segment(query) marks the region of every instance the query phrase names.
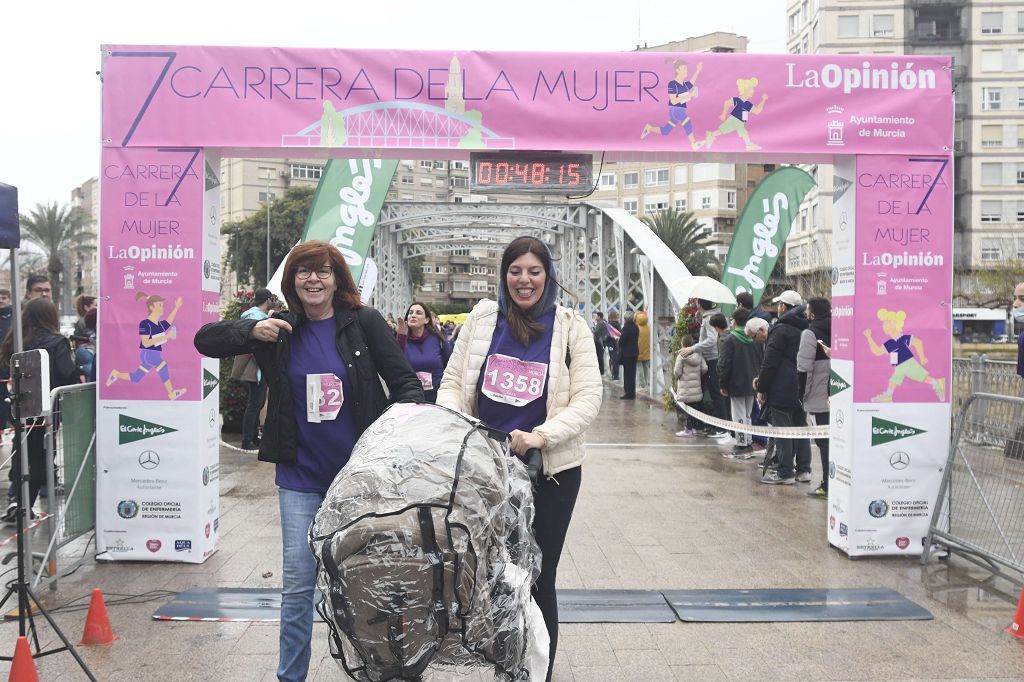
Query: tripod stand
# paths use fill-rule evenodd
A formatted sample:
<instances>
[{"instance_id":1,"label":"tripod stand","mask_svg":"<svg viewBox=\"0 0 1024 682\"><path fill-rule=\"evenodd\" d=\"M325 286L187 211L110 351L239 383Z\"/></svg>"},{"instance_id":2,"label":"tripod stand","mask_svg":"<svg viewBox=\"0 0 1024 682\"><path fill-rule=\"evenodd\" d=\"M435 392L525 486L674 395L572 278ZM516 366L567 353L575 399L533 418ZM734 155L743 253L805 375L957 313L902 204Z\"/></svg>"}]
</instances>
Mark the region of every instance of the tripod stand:
<instances>
[{"instance_id":1,"label":"tripod stand","mask_svg":"<svg viewBox=\"0 0 1024 682\"><path fill-rule=\"evenodd\" d=\"M20 464L18 478L15 482L16 498L17 550L17 580L10 585L0 603L0 611L12 596L17 595L18 605L19 637L31 636L35 651L33 659L65 651L69 651L88 678L95 682L95 678L84 661L31 589L26 571L29 559L26 555L26 535L30 511L29 481L30 477L28 451L22 419L42 414L43 399L49 397L48 354L44 351L34 350L14 354L11 359L11 372L12 384L11 399L12 415L15 431L15 443L19 444L18 460ZM39 641L38 633L32 611L33 605L37 608L63 643L61 647L43 651ZM0 656L0 660L13 661L14 656Z\"/></svg>"}]
</instances>

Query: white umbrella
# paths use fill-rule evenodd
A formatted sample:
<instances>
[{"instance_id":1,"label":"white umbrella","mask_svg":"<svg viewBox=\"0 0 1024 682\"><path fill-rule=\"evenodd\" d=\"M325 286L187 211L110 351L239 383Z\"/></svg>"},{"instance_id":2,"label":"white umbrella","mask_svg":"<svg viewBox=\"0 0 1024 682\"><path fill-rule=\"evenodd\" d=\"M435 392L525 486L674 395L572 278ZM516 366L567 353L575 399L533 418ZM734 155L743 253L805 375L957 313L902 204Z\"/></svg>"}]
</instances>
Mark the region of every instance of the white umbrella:
<instances>
[{"instance_id":1,"label":"white umbrella","mask_svg":"<svg viewBox=\"0 0 1024 682\"><path fill-rule=\"evenodd\" d=\"M698 298L718 303L734 304L736 301L735 296L726 285L710 277L704 276L690 276L690 277L677 279L668 285L669 291L681 304L692 298Z\"/></svg>"}]
</instances>

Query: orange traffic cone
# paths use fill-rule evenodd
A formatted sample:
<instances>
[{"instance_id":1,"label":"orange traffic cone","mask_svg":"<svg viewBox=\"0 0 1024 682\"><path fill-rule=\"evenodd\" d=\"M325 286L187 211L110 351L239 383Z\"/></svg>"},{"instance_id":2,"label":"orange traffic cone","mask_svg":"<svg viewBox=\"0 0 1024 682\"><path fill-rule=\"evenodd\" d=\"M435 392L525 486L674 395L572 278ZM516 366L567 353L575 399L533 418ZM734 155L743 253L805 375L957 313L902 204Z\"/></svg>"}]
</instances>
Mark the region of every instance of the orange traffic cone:
<instances>
[{"instance_id":1,"label":"orange traffic cone","mask_svg":"<svg viewBox=\"0 0 1024 682\"><path fill-rule=\"evenodd\" d=\"M16 646L9 675L8 682L38 682L38 678L28 641L25 636L21 636L17 640Z\"/></svg>"},{"instance_id":2,"label":"orange traffic cone","mask_svg":"<svg viewBox=\"0 0 1024 682\"><path fill-rule=\"evenodd\" d=\"M1024 640L1024 589L1022 592L1015 615L1011 624L1005 631L1009 634L1020 639Z\"/></svg>"},{"instance_id":3,"label":"orange traffic cone","mask_svg":"<svg viewBox=\"0 0 1024 682\"><path fill-rule=\"evenodd\" d=\"M94 588L82 638L79 646L100 646L112 644L117 638L111 627L100 588Z\"/></svg>"}]
</instances>

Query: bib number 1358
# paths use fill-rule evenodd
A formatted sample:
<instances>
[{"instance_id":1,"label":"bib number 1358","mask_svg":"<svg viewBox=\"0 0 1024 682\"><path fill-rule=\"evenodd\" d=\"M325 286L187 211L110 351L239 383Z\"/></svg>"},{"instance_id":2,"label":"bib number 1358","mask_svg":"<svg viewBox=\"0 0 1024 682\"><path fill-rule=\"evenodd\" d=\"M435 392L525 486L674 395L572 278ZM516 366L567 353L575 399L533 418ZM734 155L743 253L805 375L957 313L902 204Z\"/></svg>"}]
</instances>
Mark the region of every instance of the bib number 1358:
<instances>
[{"instance_id":1,"label":"bib number 1358","mask_svg":"<svg viewBox=\"0 0 1024 682\"><path fill-rule=\"evenodd\" d=\"M515 406L523 406L540 397L543 393L547 376L547 363L521 361L523 360L499 354L489 356L484 372L482 391L485 395L495 401Z\"/></svg>"}]
</instances>

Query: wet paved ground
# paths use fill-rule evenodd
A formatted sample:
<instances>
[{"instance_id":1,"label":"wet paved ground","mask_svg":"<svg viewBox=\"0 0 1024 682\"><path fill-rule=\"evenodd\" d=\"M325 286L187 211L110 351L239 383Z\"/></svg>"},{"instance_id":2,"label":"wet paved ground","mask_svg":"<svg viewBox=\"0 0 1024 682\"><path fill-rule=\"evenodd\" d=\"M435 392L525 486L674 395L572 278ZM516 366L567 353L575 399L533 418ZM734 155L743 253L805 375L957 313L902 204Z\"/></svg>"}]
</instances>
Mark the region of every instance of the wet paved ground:
<instances>
[{"instance_id":1,"label":"wet paved ground","mask_svg":"<svg viewBox=\"0 0 1024 682\"><path fill-rule=\"evenodd\" d=\"M723 459L719 448L705 440L685 443L673 436L676 417L650 402L617 400L618 391L609 385L600 418L588 432L588 457L583 470L583 487L560 567L559 587L643 589L891 587L933 612L934 621L752 624L563 625L554 680L819 680L1024 679L1024 644L1003 633L1014 613L1013 589L960 561L935 562L923 568L914 560L891 558L850 560L826 544L824 502L803 495L817 483L785 487L760 486L757 466ZM89 560L47 597L49 606L62 605L100 586L110 602L120 596L199 587L280 587L280 539L272 466L257 464L253 457L224 448L222 452L221 549L204 564L96 564ZM108 606L118 641L110 647L81 652L100 680L274 680L277 654L277 624L157 622L150 616L167 598L140 604ZM325 625L315 626L311 681L343 678L328 652ZM84 680L69 654L62 653L36 661L41 680ZM58 623L76 643L82 632L86 612L57 612ZM16 623L0 624L0 649L9 656L17 633ZM46 626L40 629L45 644L55 640ZM0 675L7 676L9 664L0 662Z\"/></svg>"}]
</instances>

